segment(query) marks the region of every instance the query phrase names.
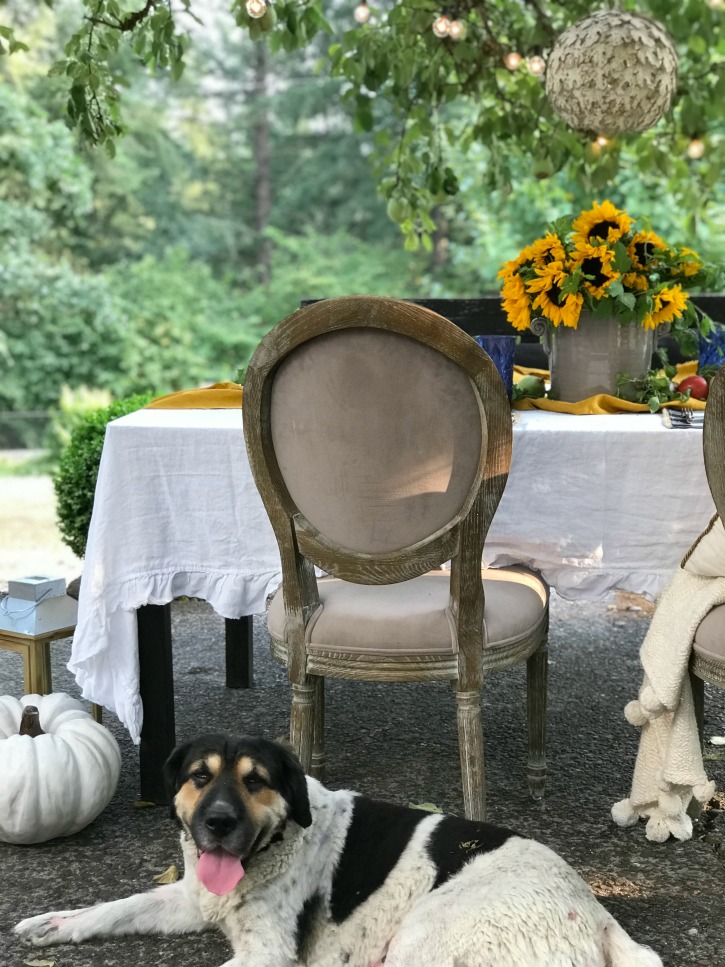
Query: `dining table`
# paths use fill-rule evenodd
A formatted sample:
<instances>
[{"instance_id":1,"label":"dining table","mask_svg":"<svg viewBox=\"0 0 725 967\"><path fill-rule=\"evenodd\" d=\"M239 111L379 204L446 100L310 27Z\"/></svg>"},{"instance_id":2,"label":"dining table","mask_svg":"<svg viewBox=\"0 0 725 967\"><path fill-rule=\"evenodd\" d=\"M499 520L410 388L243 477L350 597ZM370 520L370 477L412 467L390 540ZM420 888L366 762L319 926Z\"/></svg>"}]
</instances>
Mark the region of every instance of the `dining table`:
<instances>
[{"instance_id":1,"label":"dining table","mask_svg":"<svg viewBox=\"0 0 725 967\"><path fill-rule=\"evenodd\" d=\"M160 767L175 742L169 603L182 596L204 599L227 621L228 657L233 664L236 649L251 651L251 616L262 613L282 577L276 540L251 473L243 433L243 408L141 409L108 424L100 463L80 592L77 624L69 664L84 698L115 712L140 748L142 800L164 801ZM506 489L487 535L483 565L494 567L522 563L538 571L557 594L571 601L601 600L616 589L655 598L671 577L686 551L715 512L704 470L701 425L673 429L660 414L572 415L538 410L514 411L512 461Z\"/></svg>"}]
</instances>

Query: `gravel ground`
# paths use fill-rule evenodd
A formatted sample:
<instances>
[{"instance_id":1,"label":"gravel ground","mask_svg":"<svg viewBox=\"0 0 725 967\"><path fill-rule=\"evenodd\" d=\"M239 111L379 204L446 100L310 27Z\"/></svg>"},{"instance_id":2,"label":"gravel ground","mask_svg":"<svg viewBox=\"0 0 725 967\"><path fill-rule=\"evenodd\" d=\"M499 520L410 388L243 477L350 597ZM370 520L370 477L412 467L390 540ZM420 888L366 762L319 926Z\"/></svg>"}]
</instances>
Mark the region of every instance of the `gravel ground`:
<instances>
[{"instance_id":1,"label":"gravel ground","mask_svg":"<svg viewBox=\"0 0 725 967\"><path fill-rule=\"evenodd\" d=\"M607 907L637 939L652 945L670 967L725 967L725 920L722 914L725 868L723 796L714 801L689 843L648 844L642 826L622 831L609 818L610 805L627 794L639 735L622 717L622 707L635 695L640 676L637 653L649 619L596 604L568 604L555 598L552 605L550 692L550 778L544 805L535 805L525 794L524 670L504 673L489 682L484 700L489 818L548 843L575 865ZM106 723L119 740L124 762L120 785L109 807L90 827L71 838L31 847L0 845L0 964L15 967L34 960L51 960L56 967L218 967L229 958L227 943L214 934L184 938L131 938L36 950L16 942L8 930L19 918L53 908L62 910L152 888L153 877L180 860L176 829L165 808L137 808L138 774L136 751L114 717L107 714ZM331 681L328 686L328 786L347 787L397 802L433 802L450 811L461 812L454 706L450 689L443 685L386 685ZM202 602L177 602L173 608L178 737L185 738L210 728L278 736L287 730L289 693L284 672L270 660L263 619L256 619L254 689L230 692L223 684L223 622ZM708 688L706 698L706 735L725 734L725 693ZM20 694L22 683L19 657L0 651L0 693ZM70 642L54 645L54 687L77 693L65 668ZM709 769L720 790L725 789L725 751L710 746Z\"/></svg>"}]
</instances>

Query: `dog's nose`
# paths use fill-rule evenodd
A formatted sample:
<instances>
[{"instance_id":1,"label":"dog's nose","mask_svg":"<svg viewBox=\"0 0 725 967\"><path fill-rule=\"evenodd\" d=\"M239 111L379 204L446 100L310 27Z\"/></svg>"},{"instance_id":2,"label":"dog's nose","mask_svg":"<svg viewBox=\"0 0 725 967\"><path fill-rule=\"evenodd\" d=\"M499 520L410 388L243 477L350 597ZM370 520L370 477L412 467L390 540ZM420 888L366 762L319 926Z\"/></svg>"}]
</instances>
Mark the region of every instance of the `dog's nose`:
<instances>
[{"instance_id":1,"label":"dog's nose","mask_svg":"<svg viewBox=\"0 0 725 967\"><path fill-rule=\"evenodd\" d=\"M206 826L216 837L221 838L231 832L235 827L238 821L237 813L228 805L224 804L218 804L211 809L207 814L204 821Z\"/></svg>"}]
</instances>

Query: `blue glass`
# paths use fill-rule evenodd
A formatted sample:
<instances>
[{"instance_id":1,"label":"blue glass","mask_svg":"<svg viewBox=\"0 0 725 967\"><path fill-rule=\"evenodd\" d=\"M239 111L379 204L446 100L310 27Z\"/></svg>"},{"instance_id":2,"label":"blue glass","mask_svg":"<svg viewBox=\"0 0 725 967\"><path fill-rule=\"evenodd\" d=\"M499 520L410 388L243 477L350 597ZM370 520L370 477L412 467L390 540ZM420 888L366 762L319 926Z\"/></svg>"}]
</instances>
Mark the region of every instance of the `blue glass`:
<instances>
[{"instance_id":1,"label":"blue glass","mask_svg":"<svg viewBox=\"0 0 725 967\"><path fill-rule=\"evenodd\" d=\"M713 330L708 336L699 335L699 368L706 366L715 366L719 368L725 361L725 326L715 323Z\"/></svg>"},{"instance_id":2,"label":"blue glass","mask_svg":"<svg viewBox=\"0 0 725 967\"><path fill-rule=\"evenodd\" d=\"M475 339L479 345L490 357L501 377L509 400L511 400L513 385L514 354L516 345L516 336L506 335L476 335Z\"/></svg>"}]
</instances>

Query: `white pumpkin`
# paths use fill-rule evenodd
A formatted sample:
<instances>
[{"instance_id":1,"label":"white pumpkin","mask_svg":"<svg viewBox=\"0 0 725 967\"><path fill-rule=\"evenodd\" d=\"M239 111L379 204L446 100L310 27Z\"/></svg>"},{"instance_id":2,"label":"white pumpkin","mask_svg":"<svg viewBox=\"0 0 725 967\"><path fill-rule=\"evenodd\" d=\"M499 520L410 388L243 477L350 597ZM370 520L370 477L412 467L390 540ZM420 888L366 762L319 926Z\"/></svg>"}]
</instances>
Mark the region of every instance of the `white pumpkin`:
<instances>
[{"instance_id":1,"label":"white pumpkin","mask_svg":"<svg viewBox=\"0 0 725 967\"><path fill-rule=\"evenodd\" d=\"M28 695L19 700L9 696L0 696L0 841L19 844L40 843L56 837L70 835L85 827L103 811L116 790L122 760L117 743L108 730L94 721L79 702L64 693L54 693L46 696ZM39 722L43 735L19 734L24 709L33 705L39 710Z\"/></svg>"}]
</instances>

